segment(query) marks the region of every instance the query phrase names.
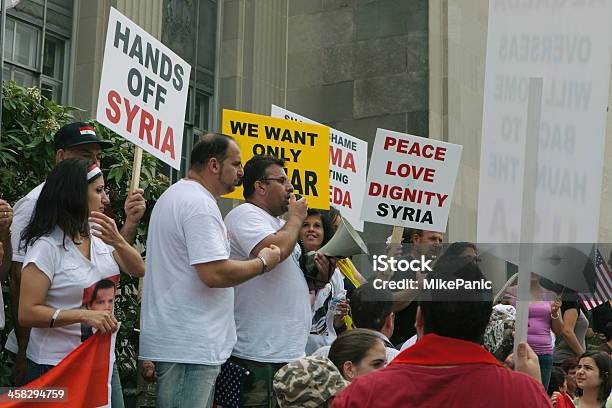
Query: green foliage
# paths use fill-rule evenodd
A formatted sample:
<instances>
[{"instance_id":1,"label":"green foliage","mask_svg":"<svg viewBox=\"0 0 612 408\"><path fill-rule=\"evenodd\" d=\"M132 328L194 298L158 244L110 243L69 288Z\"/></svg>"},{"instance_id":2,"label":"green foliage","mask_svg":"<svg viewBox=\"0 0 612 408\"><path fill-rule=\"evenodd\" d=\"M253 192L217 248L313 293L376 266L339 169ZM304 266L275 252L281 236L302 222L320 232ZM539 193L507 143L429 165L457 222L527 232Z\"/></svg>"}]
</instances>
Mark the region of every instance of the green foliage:
<instances>
[{"instance_id":1,"label":"green foliage","mask_svg":"<svg viewBox=\"0 0 612 408\"><path fill-rule=\"evenodd\" d=\"M0 137L0 197L13 204L45 179L55 162L55 154L53 146L53 136L62 125L72 120L75 108L61 106L40 96L40 89L19 87L13 82L5 82L3 88L2 127ZM137 299L138 281L122 273L120 289L117 294L115 312L122 325L118 334L116 347L117 361L124 389L136 386L136 364L138 341L138 333L133 330L138 327L139 298ZM110 190L111 205L108 212L120 227L126 218L123 208L128 192L133 165L134 145L94 121L93 125L100 138L114 142L112 147L105 150L102 161L106 185ZM153 157L144 152L139 186L144 189L147 203L147 210L139 226L136 241L140 248L144 248L149 217L155 202L169 184L169 180L158 168L158 161ZM12 326L10 299L5 298L7 323L5 329L0 332L0 351ZM0 386L8 386L7 352L1 352L0 357Z\"/></svg>"}]
</instances>

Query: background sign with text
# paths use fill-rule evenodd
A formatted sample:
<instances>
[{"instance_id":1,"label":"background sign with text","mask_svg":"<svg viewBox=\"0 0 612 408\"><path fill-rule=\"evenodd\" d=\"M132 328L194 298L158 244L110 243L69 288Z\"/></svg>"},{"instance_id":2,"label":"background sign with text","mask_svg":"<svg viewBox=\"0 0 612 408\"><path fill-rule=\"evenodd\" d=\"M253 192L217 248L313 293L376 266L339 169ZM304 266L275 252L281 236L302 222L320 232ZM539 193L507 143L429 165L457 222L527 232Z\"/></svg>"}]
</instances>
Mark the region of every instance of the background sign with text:
<instances>
[{"instance_id":1,"label":"background sign with text","mask_svg":"<svg viewBox=\"0 0 612 408\"><path fill-rule=\"evenodd\" d=\"M330 161L330 170L329 174L330 184L330 204L337 208L345 219L358 231L363 231L364 223L360 218L365 188L367 165L367 142L330 127L330 143L329 147ZM318 124L320 123L272 104L271 111L272 117L308 123Z\"/></svg>"},{"instance_id":2,"label":"background sign with text","mask_svg":"<svg viewBox=\"0 0 612 408\"><path fill-rule=\"evenodd\" d=\"M286 120L260 115L224 109L223 114L222 132L235 138L240 147L243 165L253 156L259 154L266 154L275 156L285 161L285 171L294 188L294 192L307 198L309 207L329 210L329 128L325 126ZM242 187L237 187L235 191L224 197L244 200Z\"/></svg>"},{"instance_id":3,"label":"background sign with text","mask_svg":"<svg viewBox=\"0 0 612 408\"><path fill-rule=\"evenodd\" d=\"M378 128L369 168L362 212L362 220L384 224L444 232L446 227L462 150L462 146Z\"/></svg>"}]
</instances>

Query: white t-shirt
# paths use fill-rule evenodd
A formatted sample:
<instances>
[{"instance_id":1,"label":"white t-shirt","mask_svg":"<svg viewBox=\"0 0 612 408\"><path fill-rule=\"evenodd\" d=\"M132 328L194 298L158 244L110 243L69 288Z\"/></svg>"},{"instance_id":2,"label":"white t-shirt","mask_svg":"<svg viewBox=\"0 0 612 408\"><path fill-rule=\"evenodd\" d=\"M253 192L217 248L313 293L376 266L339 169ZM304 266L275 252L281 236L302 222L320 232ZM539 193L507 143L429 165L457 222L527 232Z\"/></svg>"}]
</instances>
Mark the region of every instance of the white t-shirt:
<instances>
[{"instance_id":1,"label":"white t-shirt","mask_svg":"<svg viewBox=\"0 0 612 408\"><path fill-rule=\"evenodd\" d=\"M191 180L180 180L165 191L156 203L151 216L147 240L147 252L141 311L140 359L156 361L212 365L223 364L230 355L236 340L236 334L233 313L233 288L210 288L200 278L194 265L229 259L230 247L227 231L215 199L212 194L199 183Z\"/></svg>"},{"instance_id":2,"label":"white t-shirt","mask_svg":"<svg viewBox=\"0 0 612 408\"><path fill-rule=\"evenodd\" d=\"M308 286L299 265L301 253L300 247L296 244L291 255L273 269L235 287L234 314L236 324L237 340L232 355L242 358L262 362L281 363L290 361L303 357L311 323L311 312ZM232 259L241 260L251 259L252 249L268 236L275 233L284 225L284 221L271 215L262 209L250 203L245 203L235 208L227 214L225 221L230 237Z\"/></svg>"},{"instance_id":3,"label":"white t-shirt","mask_svg":"<svg viewBox=\"0 0 612 408\"><path fill-rule=\"evenodd\" d=\"M42 183L32 190L25 196L16 202L13 209L13 220L11 226L11 241L13 253L12 260L14 262L23 262L26 251L24 249L20 249L21 234L30 221L35 209L36 204L45 183Z\"/></svg>"},{"instance_id":4,"label":"white t-shirt","mask_svg":"<svg viewBox=\"0 0 612 408\"><path fill-rule=\"evenodd\" d=\"M39 238L28 250L23 263L24 267L33 262L48 278L51 284L44 301L45 305L55 309L79 309L86 303L85 297L86 293L91 293L96 283L104 279L110 279L116 281L120 272L119 267L112 255L114 248L106 244L97 237L91 237L90 260L86 259L78 250L70 239L66 239L64 248L63 231L57 227L50 235ZM26 353L27 358L38 364L57 365L61 360L81 343L81 325L79 323L60 327L48 328L32 328Z\"/></svg>"},{"instance_id":5,"label":"white t-shirt","mask_svg":"<svg viewBox=\"0 0 612 408\"><path fill-rule=\"evenodd\" d=\"M329 345L334 341L337 336L333 323L335 310L330 307L332 297L336 296L344 290L344 285L343 276L337 268L332 275L329 283L323 288L317 292L312 310L312 317L310 333L308 339L306 349L306 354L311 355L322 346Z\"/></svg>"},{"instance_id":6,"label":"white t-shirt","mask_svg":"<svg viewBox=\"0 0 612 408\"><path fill-rule=\"evenodd\" d=\"M11 235L12 257L13 262L23 262L26 250L19 248L20 244L21 234L29 222L33 214L38 199L45 183L43 182L32 190L25 196L16 202L13 208L13 220L11 226ZM16 354L18 351L18 345L14 328L8 335L5 347L8 350ZM3 306L0 310L1 327L4 327L4 313ZM0 307L2 304L2 300L0 297Z\"/></svg>"}]
</instances>

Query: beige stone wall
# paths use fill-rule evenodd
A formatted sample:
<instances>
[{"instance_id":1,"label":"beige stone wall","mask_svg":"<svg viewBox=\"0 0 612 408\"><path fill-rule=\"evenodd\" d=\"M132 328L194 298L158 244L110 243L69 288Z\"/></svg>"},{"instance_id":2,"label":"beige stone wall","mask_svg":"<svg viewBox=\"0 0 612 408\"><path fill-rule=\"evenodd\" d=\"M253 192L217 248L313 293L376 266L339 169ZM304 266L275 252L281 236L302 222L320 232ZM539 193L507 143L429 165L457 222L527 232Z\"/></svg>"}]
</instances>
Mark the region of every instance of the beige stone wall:
<instances>
[{"instance_id":1,"label":"beige stone wall","mask_svg":"<svg viewBox=\"0 0 612 408\"><path fill-rule=\"evenodd\" d=\"M488 14L488 0L430 0L430 120L429 124L431 137L459 144L464 146L462 160L454 194L453 206L450 213L448 228L448 241L471 240L476 240L476 229L478 198L479 170L486 45L486 38ZM607 131L599 229L599 242L604 243L612 242L612 191L610 187L612 180L612 114L608 108ZM609 97L612 101L612 85Z\"/></svg>"},{"instance_id":2,"label":"beige stone wall","mask_svg":"<svg viewBox=\"0 0 612 408\"><path fill-rule=\"evenodd\" d=\"M161 37L162 0L79 0L78 25L76 39L76 54L74 68L73 104L85 111L76 115L84 120L94 119L96 110L99 86L102 68L107 24L111 6L115 7L121 12L157 38Z\"/></svg>"}]
</instances>

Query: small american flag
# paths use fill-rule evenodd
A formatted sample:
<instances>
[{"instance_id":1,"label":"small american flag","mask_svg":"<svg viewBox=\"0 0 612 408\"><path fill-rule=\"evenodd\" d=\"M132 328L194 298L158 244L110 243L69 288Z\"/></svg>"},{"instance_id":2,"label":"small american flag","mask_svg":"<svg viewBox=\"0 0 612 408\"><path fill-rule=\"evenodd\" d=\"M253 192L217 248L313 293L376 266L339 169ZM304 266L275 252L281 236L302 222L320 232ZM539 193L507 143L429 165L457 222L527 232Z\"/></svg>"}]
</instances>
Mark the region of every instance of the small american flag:
<instances>
[{"instance_id":1,"label":"small american flag","mask_svg":"<svg viewBox=\"0 0 612 408\"><path fill-rule=\"evenodd\" d=\"M600 252L597 248L595 254L595 288L593 296L581 293L578 294L581 304L586 310L590 310L612 299L612 274Z\"/></svg>"}]
</instances>

